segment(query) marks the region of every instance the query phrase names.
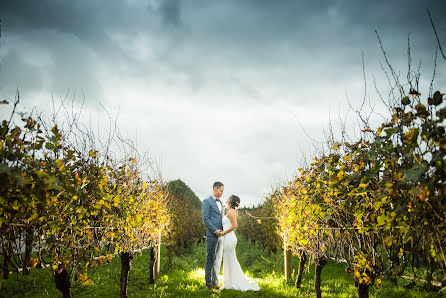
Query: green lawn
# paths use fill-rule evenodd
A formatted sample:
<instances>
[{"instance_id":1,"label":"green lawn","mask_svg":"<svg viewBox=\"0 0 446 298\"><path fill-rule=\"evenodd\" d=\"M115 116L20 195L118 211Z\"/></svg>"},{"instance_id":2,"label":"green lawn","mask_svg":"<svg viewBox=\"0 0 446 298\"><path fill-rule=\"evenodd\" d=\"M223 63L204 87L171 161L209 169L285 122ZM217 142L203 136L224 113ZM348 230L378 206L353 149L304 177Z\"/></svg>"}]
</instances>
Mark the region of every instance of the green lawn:
<instances>
[{"instance_id":1,"label":"green lawn","mask_svg":"<svg viewBox=\"0 0 446 298\"><path fill-rule=\"evenodd\" d=\"M166 270L167 266L166 251L162 250L161 274L155 285L150 285L148 281L148 272L149 256L147 252L135 256L130 273L128 291L129 297L244 297L314 297L313 272L313 266L304 276L301 289L294 289L294 280L287 283L283 280L282 254L270 255L245 241L239 237L239 243L237 247L238 258L246 274L258 282L261 288L260 292L241 292L228 290L212 293L204 287L204 268L206 253L206 245L199 245L183 251L182 255L174 258L174 270L170 271ZM61 296L55 288L50 269L34 269L29 276L14 274L7 280L3 281L3 287L0 292L0 297L57 297ZM119 258L115 258L112 263L101 267L92 276L92 284L84 287L80 286L73 288L73 297L119 297L120 262ZM335 263L327 263L322 272L322 297L356 297L356 292L352 276L346 273L343 266ZM442 297L440 293L426 292L420 284L412 285L402 279L397 287L384 279L381 290L371 288L369 297ZM298 259L292 258L292 268L297 268Z\"/></svg>"}]
</instances>

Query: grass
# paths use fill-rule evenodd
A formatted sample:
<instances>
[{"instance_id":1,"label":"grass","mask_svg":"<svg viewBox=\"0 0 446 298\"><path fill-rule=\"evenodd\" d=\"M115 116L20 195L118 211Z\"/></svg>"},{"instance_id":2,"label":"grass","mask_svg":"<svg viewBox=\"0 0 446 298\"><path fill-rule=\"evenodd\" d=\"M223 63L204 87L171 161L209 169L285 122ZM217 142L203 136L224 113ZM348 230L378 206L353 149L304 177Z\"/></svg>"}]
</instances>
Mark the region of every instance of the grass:
<instances>
[{"instance_id":1,"label":"grass","mask_svg":"<svg viewBox=\"0 0 446 298\"><path fill-rule=\"evenodd\" d=\"M283 279L283 254L270 254L250 244L239 237L239 242L237 248L238 259L246 275L258 282L261 288L259 292L242 292L231 290L227 290L211 292L204 287L204 267L206 255L206 248L203 244L184 250L180 256L175 256L173 262L174 270L167 271L167 252L164 247L162 251L161 272L160 276L155 285L149 284L148 277L149 256L147 252L136 256L133 260L129 278L128 293L130 297L315 297L313 281L314 267L310 267L303 277L301 289L294 288L294 280L287 282ZM33 269L28 277L16 273L7 280L3 280L3 286L0 292L0 297L61 297L60 293L56 290L50 269ZM88 286L78 286L72 289L73 297L119 297L120 259L115 257L112 263L101 267L92 276L92 283ZM329 262L322 271L322 297L357 297L353 277L346 272L343 266L335 263ZM428 292L420 285L400 279L397 286L384 279L381 289L370 288L370 297L443 297L441 293ZM292 258L292 268L297 268L298 258Z\"/></svg>"}]
</instances>

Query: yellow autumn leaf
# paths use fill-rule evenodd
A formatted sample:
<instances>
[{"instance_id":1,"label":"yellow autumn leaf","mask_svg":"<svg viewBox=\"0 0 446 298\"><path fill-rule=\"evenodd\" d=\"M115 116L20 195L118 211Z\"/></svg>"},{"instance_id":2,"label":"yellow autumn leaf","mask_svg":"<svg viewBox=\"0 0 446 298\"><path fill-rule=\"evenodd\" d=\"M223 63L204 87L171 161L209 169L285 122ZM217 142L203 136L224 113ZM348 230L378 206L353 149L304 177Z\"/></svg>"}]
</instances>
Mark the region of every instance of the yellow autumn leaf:
<instances>
[{"instance_id":1,"label":"yellow autumn leaf","mask_svg":"<svg viewBox=\"0 0 446 298\"><path fill-rule=\"evenodd\" d=\"M30 258L28 265L29 267L34 268L35 268L38 262L38 259L36 258Z\"/></svg>"},{"instance_id":2,"label":"yellow autumn leaf","mask_svg":"<svg viewBox=\"0 0 446 298\"><path fill-rule=\"evenodd\" d=\"M360 185L359 183L359 188L367 188L368 186L369 185L365 183L361 183Z\"/></svg>"},{"instance_id":3,"label":"yellow autumn leaf","mask_svg":"<svg viewBox=\"0 0 446 298\"><path fill-rule=\"evenodd\" d=\"M381 134L384 127L384 125L383 125L377 130L376 134L379 136Z\"/></svg>"},{"instance_id":4,"label":"yellow autumn leaf","mask_svg":"<svg viewBox=\"0 0 446 298\"><path fill-rule=\"evenodd\" d=\"M31 221L37 218L38 218L38 213L34 210L30 218L29 217L29 221Z\"/></svg>"},{"instance_id":5,"label":"yellow autumn leaf","mask_svg":"<svg viewBox=\"0 0 446 298\"><path fill-rule=\"evenodd\" d=\"M82 286L86 286L91 285L91 280L88 275L87 272L85 272L81 274L78 277L78 281L80 281L82 285Z\"/></svg>"},{"instance_id":6,"label":"yellow autumn leaf","mask_svg":"<svg viewBox=\"0 0 446 298\"><path fill-rule=\"evenodd\" d=\"M377 278L376 281L376 288L379 289L380 289L382 281L382 277L381 276Z\"/></svg>"}]
</instances>

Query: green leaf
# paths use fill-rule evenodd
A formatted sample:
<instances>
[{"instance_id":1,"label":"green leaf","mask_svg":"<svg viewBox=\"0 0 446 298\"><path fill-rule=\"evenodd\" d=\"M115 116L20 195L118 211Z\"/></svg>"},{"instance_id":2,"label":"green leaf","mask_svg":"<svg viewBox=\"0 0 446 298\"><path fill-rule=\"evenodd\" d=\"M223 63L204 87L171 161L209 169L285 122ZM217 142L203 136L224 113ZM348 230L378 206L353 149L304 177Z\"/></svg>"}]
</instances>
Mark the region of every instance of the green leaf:
<instances>
[{"instance_id":1,"label":"green leaf","mask_svg":"<svg viewBox=\"0 0 446 298\"><path fill-rule=\"evenodd\" d=\"M385 128L386 138L390 138L395 132L395 129L393 128L387 128L386 130Z\"/></svg>"},{"instance_id":2,"label":"green leaf","mask_svg":"<svg viewBox=\"0 0 446 298\"><path fill-rule=\"evenodd\" d=\"M410 100L409 97L406 96L402 98L401 103L404 105L408 105L410 104Z\"/></svg>"},{"instance_id":3,"label":"green leaf","mask_svg":"<svg viewBox=\"0 0 446 298\"><path fill-rule=\"evenodd\" d=\"M385 222L386 216L382 214L383 215L378 216L377 219L378 225L381 226L385 224Z\"/></svg>"},{"instance_id":4,"label":"green leaf","mask_svg":"<svg viewBox=\"0 0 446 298\"><path fill-rule=\"evenodd\" d=\"M11 170L9 166L7 165L2 163L1 165L0 163L0 173L5 173L7 174L11 172Z\"/></svg>"},{"instance_id":5,"label":"green leaf","mask_svg":"<svg viewBox=\"0 0 446 298\"><path fill-rule=\"evenodd\" d=\"M417 182L421 176L425 173L426 169L422 166L419 164L417 163L413 165L413 167L405 172L404 181L409 182Z\"/></svg>"},{"instance_id":6,"label":"green leaf","mask_svg":"<svg viewBox=\"0 0 446 298\"><path fill-rule=\"evenodd\" d=\"M392 245L394 239L393 236L390 235L386 237L385 240L386 245L389 247Z\"/></svg>"},{"instance_id":7,"label":"green leaf","mask_svg":"<svg viewBox=\"0 0 446 298\"><path fill-rule=\"evenodd\" d=\"M436 91L433 96L433 104L437 106L441 104L443 101L443 94L442 94L438 91Z\"/></svg>"}]
</instances>

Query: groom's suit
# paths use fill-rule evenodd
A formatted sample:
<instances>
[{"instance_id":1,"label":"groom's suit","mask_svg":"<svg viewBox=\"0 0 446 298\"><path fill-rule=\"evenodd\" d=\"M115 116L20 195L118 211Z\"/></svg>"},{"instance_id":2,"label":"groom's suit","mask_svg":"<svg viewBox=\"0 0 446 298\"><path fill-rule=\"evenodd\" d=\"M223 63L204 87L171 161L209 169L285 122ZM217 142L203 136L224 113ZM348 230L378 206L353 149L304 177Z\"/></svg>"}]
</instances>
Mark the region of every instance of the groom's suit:
<instances>
[{"instance_id":1,"label":"groom's suit","mask_svg":"<svg viewBox=\"0 0 446 298\"><path fill-rule=\"evenodd\" d=\"M218 207L216 199L212 196L210 196L203 201L202 206L202 219L206 227L207 251L207 258L205 270L205 276L206 286L213 286L218 284L218 277L222 260L223 246L223 237L218 237L215 233L218 229L223 230L222 220L223 212L223 206L221 206L221 213Z\"/></svg>"}]
</instances>

